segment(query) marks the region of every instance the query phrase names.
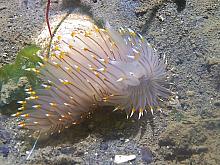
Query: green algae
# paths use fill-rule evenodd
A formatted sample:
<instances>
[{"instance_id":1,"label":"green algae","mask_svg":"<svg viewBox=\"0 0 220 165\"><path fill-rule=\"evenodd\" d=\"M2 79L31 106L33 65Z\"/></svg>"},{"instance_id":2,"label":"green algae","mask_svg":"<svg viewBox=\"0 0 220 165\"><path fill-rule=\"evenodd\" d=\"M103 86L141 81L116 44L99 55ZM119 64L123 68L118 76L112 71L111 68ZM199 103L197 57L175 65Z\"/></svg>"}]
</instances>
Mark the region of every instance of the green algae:
<instances>
[{"instance_id":1,"label":"green algae","mask_svg":"<svg viewBox=\"0 0 220 165\"><path fill-rule=\"evenodd\" d=\"M17 103L18 100L22 100L26 98L26 93L24 92L24 88L29 88L30 86L35 89L40 87L41 81L37 74L31 71L28 71L24 69L30 68L34 68L36 67L38 62L42 62L42 60L35 54L41 49L35 45L28 45L19 52L14 62L10 64L4 65L4 66L0 68L0 112L1 114L8 115L12 114L16 112L19 106Z\"/></svg>"},{"instance_id":2,"label":"green algae","mask_svg":"<svg viewBox=\"0 0 220 165\"><path fill-rule=\"evenodd\" d=\"M4 66L0 68L0 87L4 84L8 82L10 80L17 82L20 77L27 77L30 84L34 87L38 86L40 84L40 80L34 72L27 71L24 69L31 68L35 68L37 64L37 62L39 62L42 60L35 54L41 49L35 45L31 44L33 45L29 45L22 49L18 54L14 63L5 65Z\"/></svg>"}]
</instances>

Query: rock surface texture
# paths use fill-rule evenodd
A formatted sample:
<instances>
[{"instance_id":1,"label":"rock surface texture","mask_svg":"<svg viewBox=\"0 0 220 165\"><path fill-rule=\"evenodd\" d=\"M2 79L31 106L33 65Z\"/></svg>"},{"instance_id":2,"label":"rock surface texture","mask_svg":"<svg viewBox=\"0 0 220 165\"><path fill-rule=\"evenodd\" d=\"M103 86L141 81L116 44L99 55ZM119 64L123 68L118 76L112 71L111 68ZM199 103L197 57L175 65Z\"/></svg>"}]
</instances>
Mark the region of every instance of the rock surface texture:
<instances>
[{"instance_id":1,"label":"rock surface texture","mask_svg":"<svg viewBox=\"0 0 220 165\"><path fill-rule=\"evenodd\" d=\"M128 27L143 34L150 44L154 45L161 56L165 54L168 61L168 68L170 72L170 80L173 84L172 91L176 92L177 97L169 102L162 113L156 112L153 117L148 116L138 121L131 119L127 120L123 112L114 112L110 109L99 110L90 118L78 125L68 129L60 134L53 135L48 139L41 139L29 160L25 159L35 140L27 136L31 134L25 130L18 130L15 125L16 121L9 117L0 115L0 164L91 164L113 164L115 155L135 155L137 159L131 160L130 164L139 164L150 163L155 165L164 164L199 164L214 165L220 164L220 111L220 62L220 0L151 0L147 1L141 0L86 0L76 1L67 0L63 2L53 0L51 7L51 15L61 12L70 11L87 11L99 25L108 21L114 29L123 26ZM15 59L17 51L27 44L35 40L44 25L44 14L46 1L22 0L18 1L10 0L2 0L0 4L0 66L11 62Z\"/></svg>"}]
</instances>

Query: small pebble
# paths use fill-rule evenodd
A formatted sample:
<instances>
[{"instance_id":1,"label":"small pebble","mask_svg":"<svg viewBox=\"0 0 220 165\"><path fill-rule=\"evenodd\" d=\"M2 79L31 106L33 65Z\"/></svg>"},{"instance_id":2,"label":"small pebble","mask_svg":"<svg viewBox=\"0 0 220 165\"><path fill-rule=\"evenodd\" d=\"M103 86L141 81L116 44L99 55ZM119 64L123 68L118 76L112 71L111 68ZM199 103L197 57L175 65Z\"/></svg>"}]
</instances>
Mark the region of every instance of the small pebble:
<instances>
[{"instance_id":1,"label":"small pebble","mask_svg":"<svg viewBox=\"0 0 220 165\"><path fill-rule=\"evenodd\" d=\"M195 92L193 91L188 91L187 90L186 95L192 97L190 96L194 96Z\"/></svg>"},{"instance_id":2,"label":"small pebble","mask_svg":"<svg viewBox=\"0 0 220 165\"><path fill-rule=\"evenodd\" d=\"M218 100L214 102L215 107L216 106L220 106L220 100Z\"/></svg>"},{"instance_id":3,"label":"small pebble","mask_svg":"<svg viewBox=\"0 0 220 165\"><path fill-rule=\"evenodd\" d=\"M0 146L0 151L3 155L3 157L7 157L9 153L9 147L7 146L2 146L1 148Z\"/></svg>"},{"instance_id":4,"label":"small pebble","mask_svg":"<svg viewBox=\"0 0 220 165\"><path fill-rule=\"evenodd\" d=\"M159 14L158 19L163 22L165 19L161 14L160 16Z\"/></svg>"},{"instance_id":5,"label":"small pebble","mask_svg":"<svg viewBox=\"0 0 220 165\"><path fill-rule=\"evenodd\" d=\"M193 147L192 150L194 152L198 154L205 152L208 152L208 147L206 146L195 146L197 147Z\"/></svg>"},{"instance_id":6,"label":"small pebble","mask_svg":"<svg viewBox=\"0 0 220 165\"><path fill-rule=\"evenodd\" d=\"M107 150L108 149L108 145L107 142L102 142L100 145L100 150Z\"/></svg>"},{"instance_id":7,"label":"small pebble","mask_svg":"<svg viewBox=\"0 0 220 165\"><path fill-rule=\"evenodd\" d=\"M211 57L213 58L207 58L207 60L206 60L208 65L218 65L220 63L220 59L215 57Z\"/></svg>"},{"instance_id":8,"label":"small pebble","mask_svg":"<svg viewBox=\"0 0 220 165\"><path fill-rule=\"evenodd\" d=\"M2 10L4 10L8 8L5 6L1 6L0 8L0 12Z\"/></svg>"},{"instance_id":9,"label":"small pebble","mask_svg":"<svg viewBox=\"0 0 220 165\"><path fill-rule=\"evenodd\" d=\"M136 155L115 155L114 162L114 163L119 164L123 163L136 159Z\"/></svg>"},{"instance_id":10,"label":"small pebble","mask_svg":"<svg viewBox=\"0 0 220 165\"><path fill-rule=\"evenodd\" d=\"M151 163L153 160L153 156L151 151L148 147L145 147L141 148L141 150L142 160L147 163Z\"/></svg>"}]
</instances>

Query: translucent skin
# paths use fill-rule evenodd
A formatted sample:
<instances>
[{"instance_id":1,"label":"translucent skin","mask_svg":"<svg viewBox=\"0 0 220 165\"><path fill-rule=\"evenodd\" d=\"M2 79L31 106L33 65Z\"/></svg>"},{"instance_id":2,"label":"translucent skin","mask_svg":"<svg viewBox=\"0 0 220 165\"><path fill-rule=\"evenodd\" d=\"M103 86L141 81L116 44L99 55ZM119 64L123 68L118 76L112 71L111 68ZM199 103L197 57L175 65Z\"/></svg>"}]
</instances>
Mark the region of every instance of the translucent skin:
<instances>
[{"instance_id":1,"label":"translucent skin","mask_svg":"<svg viewBox=\"0 0 220 165\"><path fill-rule=\"evenodd\" d=\"M152 109L158 106L158 98L168 98L170 93L169 89L165 88L166 81L166 66L163 60L159 60L154 49L147 43L141 35L136 33L130 29L125 29L121 28L118 32L112 29L108 23L105 29L100 29L92 23L89 23L84 26L88 26L86 30L77 30L66 27L59 29L53 39L50 49L49 57L40 56L44 62L42 65L40 62L38 68L28 68L27 70L36 72L46 82L41 86L45 89L39 89L35 91L31 89L26 90L30 96L24 101L19 101L23 105L20 109L25 111L16 113L16 117L20 115L25 118L24 122L20 122L18 126L49 133L58 132L67 127L80 121L80 119L89 114L93 106L102 105L113 105L117 108L124 109L128 116L132 116L137 110L140 119L146 109Z\"/></svg>"}]
</instances>

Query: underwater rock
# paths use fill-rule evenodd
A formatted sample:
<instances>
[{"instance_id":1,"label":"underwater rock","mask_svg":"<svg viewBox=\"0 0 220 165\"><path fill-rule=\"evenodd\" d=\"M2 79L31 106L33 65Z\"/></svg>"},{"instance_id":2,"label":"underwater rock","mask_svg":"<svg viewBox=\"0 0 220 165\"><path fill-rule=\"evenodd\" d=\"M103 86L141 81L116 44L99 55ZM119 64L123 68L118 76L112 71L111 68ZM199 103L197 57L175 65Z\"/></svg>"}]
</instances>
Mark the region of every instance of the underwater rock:
<instances>
[{"instance_id":1,"label":"underwater rock","mask_svg":"<svg viewBox=\"0 0 220 165\"><path fill-rule=\"evenodd\" d=\"M220 105L220 100L216 100L214 103L214 105L219 107Z\"/></svg>"},{"instance_id":2,"label":"underwater rock","mask_svg":"<svg viewBox=\"0 0 220 165\"><path fill-rule=\"evenodd\" d=\"M89 27L91 27L93 23L93 20L89 17L80 15L79 13L70 13L72 14L60 13L62 14L51 16L50 19L50 23L51 31L56 31L61 28L64 27L65 27L65 31L76 31L80 30L85 31L89 30ZM48 44L49 42L50 44L50 35L47 26L44 26L39 36L35 39L35 43L42 48L47 48ZM62 26L60 25L62 22Z\"/></svg>"},{"instance_id":3,"label":"underwater rock","mask_svg":"<svg viewBox=\"0 0 220 165\"><path fill-rule=\"evenodd\" d=\"M3 157L7 157L9 153L9 148L8 146L11 140L10 133L3 127L1 122L3 122L7 119L6 118L5 116L0 114L0 155L2 154Z\"/></svg>"},{"instance_id":4,"label":"underwater rock","mask_svg":"<svg viewBox=\"0 0 220 165\"><path fill-rule=\"evenodd\" d=\"M1 6L0 9L0 11L7 9L7 7L5 6Z\"/></svg>"},{"instance_id":5,"label":"underwater rock","mask_svg":"<svg viewBox=\"0 0 220 165\"><path fill-rule=\"evenodd\" d=\"M153 160L153 155L151 150L147 147L142 147L140 153L141 151L142 159L143 161L147 163L151 163Z\"/></svg>"},{"instance_id":6,"label":"underwater rock","mask_svg":"<svg viewBox=\"0 0 220 165\"><path fill-rule=\"evenodd\" d=\"M220 59L216 57L211 57L213 58L208 58L206 59L207 65L212 66L212 65L216 65L220 64Z\"/></svg>"},{"instance_id":7,"label":"underwater rock","mask_svg":"<svg viewBox=\"0 0 220 165\"><path fill-rule=\"evenodd\" d=\"M11 138L10 139L10 134L4 129L0 127L0 144L6 144L10 142Z\"/></svg>"},{"instance_id":8,"label":"underwater rock","mask_svg":"<svg viewBox=\"0 0 220 165\"><path fill-rule=\"evenodd\" d=\"M114 163L119 164L123 163L136 159L136 156L134 155L115 155L114 162Z\"/></svg>"},{"instance_id":9,"label":"underwater rock","mask_svg":"<svg viewBox=\"0 0 220 165\"><path fill-rule=\"evenodd\" d=\"M22 92L23 94L23 90L26 86L27 89L29 87L29 83L27 78L25 77L20 77L18 81L16 83L14 80L10 79L9 80L6 84L3 84L1 89L0 96L0 107L4 107L2 106L9 104L13 101L15 100L19 100L20 98L20 97L19 93Z\"/></svg>"},{"instance_id":10,"label":"underwater rock","mask_svg":"<svg viewBox=\"0 0 220 165\"><path fill-rule=\"evenodd\" d=\"M4 106L5 104L9 104L11 102L13 95L15 92L17 88L17 87L16 83L12 80L9 80L7 83L2 85L1 94L0 106Z\"/></svg>"},{"instance_id":11,"label":"underwater rock","mask_svg":"<svg viewBox=\"0 0 220 165\"><path fill-rule=\"evenodd\" d=\"M7 146L0 146L0 151L3 155L3 157L7 157L9 153L9 147Z\"/></svg>"},{"instance_id":12,"label":"underwater rock","mask_svg":"<svg viewBox=\"0 0 220 165\"><path fill-rule=\"evenodd\" d=\"M108 143L106 142L102 142L100 145L100 150L107 150L108 148Z\"/></svg>"},{"instance_id":13,"label":"underwater rock","mask_svg":"<svg viewBox=\"0 0 220 165\"><path fill-rule=\"evenodd\" d=\"M210 135L207 131L207 129L205 129L198 123L202 120L201 119L199 120L195 118L190 119L195 122L194 123L188 124L181 124L181 123L170 126L163 134L162 132L159 142L160 150L160 154L163 155L164 159L167 160L180 160L180 161L188 159L192 157L197 154L206 153L210 148L207 147L206 144Z\"/></svg>"}]
</instances>

